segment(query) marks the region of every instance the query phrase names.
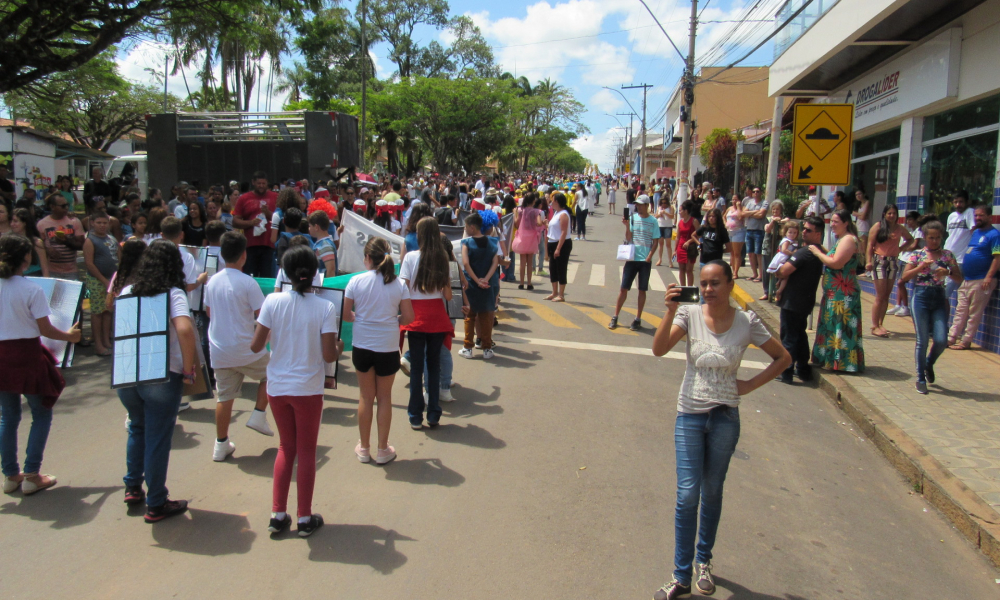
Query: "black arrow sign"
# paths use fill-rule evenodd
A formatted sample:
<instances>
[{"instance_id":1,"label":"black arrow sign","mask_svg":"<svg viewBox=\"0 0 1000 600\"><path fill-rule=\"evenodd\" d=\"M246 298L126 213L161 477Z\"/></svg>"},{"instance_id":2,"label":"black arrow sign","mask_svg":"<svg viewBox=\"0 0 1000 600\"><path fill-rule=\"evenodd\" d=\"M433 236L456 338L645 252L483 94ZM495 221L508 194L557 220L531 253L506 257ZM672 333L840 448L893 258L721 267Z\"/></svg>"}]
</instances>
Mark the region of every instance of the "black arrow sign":
<instances>
[{"instance_id":1,"label":"black arrow sign","mask_svg":"<svg viewBox=\"0 0 1000 600\"><path fill-rule=\"evenodd\" d=\"M810 165L805 168L800 167L798 179L810 179L810 174L814 166Z\"/></svg>"}]
</instances>

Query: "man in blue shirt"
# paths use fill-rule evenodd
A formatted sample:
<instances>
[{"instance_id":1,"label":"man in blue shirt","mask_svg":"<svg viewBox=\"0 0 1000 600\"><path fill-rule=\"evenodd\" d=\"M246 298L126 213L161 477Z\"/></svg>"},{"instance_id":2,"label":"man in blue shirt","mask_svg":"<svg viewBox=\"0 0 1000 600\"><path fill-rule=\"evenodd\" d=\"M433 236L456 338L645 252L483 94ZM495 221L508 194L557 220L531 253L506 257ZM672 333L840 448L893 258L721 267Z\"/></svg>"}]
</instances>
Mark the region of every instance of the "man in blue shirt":
<instances>
[{"instance_id":1,"label":"man in blue shirt","mask_svg":"<svg viewBox=\"0 0 1000 600\"><path fill-rule=\"evenodd\" d=\"M638 276L638 302L636 316L629 329L637 332L641 327L641 318L645 302L651 270L651 261L654 255L652 251L654 241L660 238L658 222L655 218L649 215L649 197L644 194L635 199L636 214L630 214L627 223L626 239L628 243L634 246L634 255L624 263L621 286L617 300L615 314L607 327L612 330L617 328L620 312L634 281Z\"/></svg>"},{"instance_id":2,"label":"man in blue shirt","mask_svg":"<svg viewBox=\"0 0 1000 600\"><path fill-rule=\"evenodd\" d=\"M960 350L964 350L969 348L978 330L986 306L997 285L997 273L1000 268L1000 232L992 226L992 211L990 206L982 205L974 208L974 226L961 265L964 279L958 290L956 310L948 337L949 348Z\"/></svg>"}]
</instances>

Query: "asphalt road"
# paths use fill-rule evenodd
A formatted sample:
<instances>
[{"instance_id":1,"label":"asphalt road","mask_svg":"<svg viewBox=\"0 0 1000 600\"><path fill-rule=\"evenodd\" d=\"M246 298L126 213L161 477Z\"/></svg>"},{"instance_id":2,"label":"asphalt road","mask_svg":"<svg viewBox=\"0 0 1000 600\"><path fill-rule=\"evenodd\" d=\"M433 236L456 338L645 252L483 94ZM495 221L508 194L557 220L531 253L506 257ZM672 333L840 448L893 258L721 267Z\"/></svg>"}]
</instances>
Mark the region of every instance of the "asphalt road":
<instances>
[{"instance_id":1,"label":"asphalt road","mask_svg":"<svg viewBox=\"0 0 1000 600\"><path fill-rule=\"evenodd\" d=\"M122 504L125 444L124 410L109 386L109 362L81 349L76 367L64 371L70 385L58 404L42 471L59 476L59 486L32 496L0 496L0 598L402 598L646 599L672 572L675 482L672 434L683 358L651 356L651 323L637 334L605 329L619 282L614 254L623 229L618 218L591 216L591 240L574 248L575 276L564 306L541 302L546 281L528 293L503 284L504 309L494 361L455 359L456 402L447 405L439 430L415 432L405 427L406 378L396 377L392 441L400 457L387 467L359 464L355 458L357 388L348 356L341 360L341 388L325 398L314 506L328 524L309 539L268 537L271 474L277 442L243 427L252 401L238 401L232 434L237 453L224 463L212 463L214 404L204 400L178 417L168 480L172 497L191 500L190 513L150 527ZM719 598L755 599L898 598L997 598L999 574L905 483L817 390L773 383L748 396L742 406L742 437L728 477L715 561ZM653 321L662 314L662 295L652 292ZM744 361L767 361L766 355L751 348ZM665 284L674 280L665 267L658 270ZM27 418L21 428L22 449L28 430Z\"/></svg>"}]
</instances>

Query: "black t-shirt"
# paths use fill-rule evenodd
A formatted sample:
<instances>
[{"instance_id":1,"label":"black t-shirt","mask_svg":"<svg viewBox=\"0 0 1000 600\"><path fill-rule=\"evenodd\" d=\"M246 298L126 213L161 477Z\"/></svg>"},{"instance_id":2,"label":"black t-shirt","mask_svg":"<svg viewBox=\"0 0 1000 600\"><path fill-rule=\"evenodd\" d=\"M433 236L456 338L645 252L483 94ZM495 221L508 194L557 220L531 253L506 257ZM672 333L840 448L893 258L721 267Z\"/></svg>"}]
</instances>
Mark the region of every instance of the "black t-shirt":
<instances>
[{"instance_id":1,"label":"black t-shirt","mask_svg":"<svg viewBox=\"0 0 1000 600\"><path fill-rule=\"evenodd\" d=\"M635 202L636 196L636 192L633 188L629 187L626 191L626 203L631 204Z\"/></svg>"},{"instance_id":2,"label":"black t-shirt","mask_svg":"<svg viewBox=\"0 0 1000 600\"><path fill-rule=\"evenodd\" d=\"M803 314L808 314L813 310L815 303L816 291L823 272L823 264L807 247L798 250L786 261L795 267L795 271L789 276L785 287L782 293L781 308L790 311Z\"/></svg>"},{"instance_id":3,"label":"black t-shirt","mask_svg":"<svg viewBox=\"0 0 1000 600\"><path fill-rule=\"evenodd\" d=\"M184 221L182 225L184 236L183 244L191 246L202 246L205 239L204 225L195 228L190 222Z\"/></svg>"},{"instance_id":4,"label":"black t-shirt","mask_svg":"<svg viewBox=\"0 0 1000 600\"><path fill-rule=\"evenodd\" d=\"M0 193L8 195L12 203L15 196L15 190L14 186L10 181L5 178L0 178Z\"/></svg>"},{"instance_id":5,"label":"black t-shirt","mask_svg":"<svg viewBox=\"0 0 1000 600\"><path fill-rule=\"evenodd\" d=\"M92 206L96 198L102 198L105 202L106 207L110 207L113 203L117 202L117 191L114 185L106 180L98 182L91 180L85 183L83 198L86 206Z\"/></svg>"},{"instance_id":6,"label":"black t-shirt","mask_svg":"<svg viewBox=\"0 0 1000 600\"><path fill-rule=\"evenodd\" d=\"M726 246L730 241L728 233L724 228L720 229L713 229L702 225L695 233L701 240L701 261L703 264L713 260L717 260L722 259Z\"/></svg>"}]
</instances>

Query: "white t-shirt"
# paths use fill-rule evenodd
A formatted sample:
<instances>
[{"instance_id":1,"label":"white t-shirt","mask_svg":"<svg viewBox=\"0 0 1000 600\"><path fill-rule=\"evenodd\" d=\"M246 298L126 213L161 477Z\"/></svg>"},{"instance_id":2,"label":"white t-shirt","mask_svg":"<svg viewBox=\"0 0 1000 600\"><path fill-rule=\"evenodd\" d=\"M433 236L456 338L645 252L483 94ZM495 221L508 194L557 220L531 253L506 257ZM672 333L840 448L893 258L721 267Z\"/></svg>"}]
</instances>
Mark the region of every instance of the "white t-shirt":
<instances>
[{"instance_id":1,"label":"white t-shirt","mask_svg":"<svg viewBox=\"0 0 1000 600\"><path fill-rule=\"evenodd\" d=\"M206 285L204 300L205 308L211 308L211 318L208 331L212 367L216 369L246 366L262 358L267 352L253 353L250 349L255 327L254 312L260 309L264 301L264 296L259 286L253 278L234 268L225 268L214 275Z\"/></svg>"},{"instance_id":2,"label":"white t-shirt","mask_svg":"<svg viewBox=\"0 0 1000 600\"><path fill-rule=\"evenodd\" d=\"M36 320L51 315L45 293L39 285L22 276L13 276L7 279L0 279L0 304L3 308L3 316L0 320L0 341L41 337ZM12 368L9 364L6 368Z\"/></svg>"},{"instance_id":3,"label":"white t-shirt","mask_svg":"<svg viewBox=\"0 0 1000 600\"><path fill-rule=\"evenodd\" d=\"M399 305L403 299L410 299L410 291L399 278L388 284L384 283L383 276L376 271L368 271L349 280L345 290L345 297L354 300L355 319L353 329L353 346L376 352L392 352L399 350Z\"/></svg>"},{"instance_id":4,"label":"white t-shirt","mask_svg":"<svg viewBox=\"0 0 1000 600\"><path fill-rule=\"evenodd\" d=\"M947 221L947 226L948 236L944 245L944 249L951 251L955 258L958 264L962 264L972 236L972 231L975 227L974 216L974 209L968 208L962 213L954 212L949 215Z\"/></svg>"},{"instance_id":5,"label":"white t-shirt","mask_svg":"<svg viewBox=\"0 0 1000 600\"><path fill-rule=\"evenodd\" d=\"M400 268L399 277L405 281L409 289L411 300L438 299L444 299L443 292L440 290L429 293L425 293L416 288L414 284L414 280L418 269L421 251L409 251L405 256Z\"/></svg>"},{"instance_id":6,"label":"white t-shirt","mask_svg":"<svg viewBox=\"0 0 1000 600\"><path fill-rule=\"evenodd\" d=\"M687 332L686 341L687 365L678 398L678 411L691 414L705 413L720 405L737 406L741 403L736 384L737 374L744 352L750 344L761 346L772 337L758 316L752 312L737 311L731 327L721 335L713 333L706 325L701 305L683 305L678 310L673 322Z\"/></svg>"},{"instance_id":7,"label":"white t-shirt","mask_svg":"<svg viewBox=\"0 0 1000 600\"><path fill-rule=\"evenodd\" d=\"M281 289L282 283L291 283L291 281L282 269L279 269L278 275L275 281L275 291L280 293ZM317 272L313 279L313 287L322 287L324 280L324 273L320 272Z\"/></svg>"},{"instance_id":8,"label":"white t-shirt","mask_svg":"<svg viewBox=\"0 0 1000 600\"><path fill-rule=\"evenodd\" d=\"M187 294L179 288L171 288L169 292L169 371L180 374L184 372L183 359L179 340L172 320L181 316L191 319L191 315L188 303ZM122 295L131 293L132 285L128 285L122 291ZM192 319L192 328L195 325Z\"/></svg>"},{"instance_id":9,"label":"white t-shirt","mask_svg":"<svg viewBox=\"0 0 1000 600\"><path fill-rule=\"evenodd\" d=\"M268 295L264 301L257 322L270 329L271 359L267 367L268 385L268 394L272 396L311 396L324 394L325 365L322 352L321 333L337 333L337 315L332 303L313 294L301 295L296 292L290 291Z\"/></svg>"}]
</instances>

